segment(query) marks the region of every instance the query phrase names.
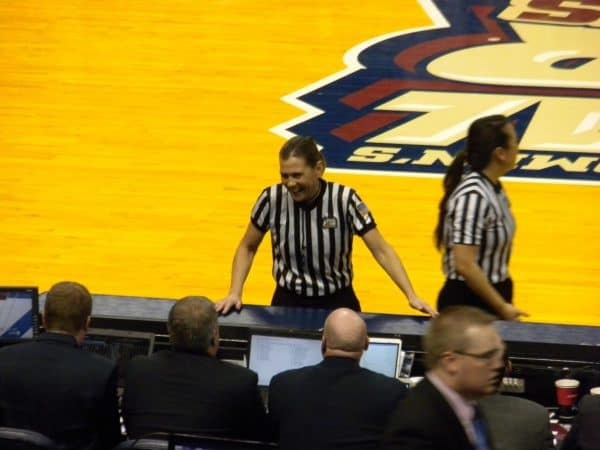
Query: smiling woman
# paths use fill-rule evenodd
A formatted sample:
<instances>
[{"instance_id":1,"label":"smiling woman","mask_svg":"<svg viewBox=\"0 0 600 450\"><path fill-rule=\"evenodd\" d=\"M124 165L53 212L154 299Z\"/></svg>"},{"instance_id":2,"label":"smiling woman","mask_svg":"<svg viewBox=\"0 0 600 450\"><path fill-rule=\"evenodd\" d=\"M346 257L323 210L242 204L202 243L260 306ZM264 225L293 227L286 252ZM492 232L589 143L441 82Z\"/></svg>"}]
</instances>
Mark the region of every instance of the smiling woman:
<instances>
[{"instance_id":1,"label":"smiling woman","mask_svg":"<svg viewBox=\"0 0 600 450\"><path fill-rule=\"evenodd\" d=\"M226 298L217 304L217 310L225 314L232 308L241 309L243 286L250 270L256 252L266 232L270 230L273 256L273 275L277 285L272 300L272 305L331 309L345 307L360 311L360 305L352 286L352 242L354 234L360 236L364 241L376 260L407 298L412 308L430 314L435 314L434 310L417 296L412 287L401 261L391 246L383 239L367 206L353 189L321 179L326 163L311 137L295 136L285 143L279 153L281 183L264 189L253 209L250 223L234 257L230 290Z\"/></svg>"},{"instance_id":2,"label":"smiling woman","mask_svg":"<svg viewBox=\"0 0 600 450\"><path fill-rule=\"evenodd\" d=\"M320 179L324 172L326 165L325 159L316 147L311 139L307 139L300 137L296 137L287 141L281 149L279 153L280 171L282 183L290 193L295 202L304 203L311 203L317 198L321 190L321 186Z\"/></svg>"}]
</instances>

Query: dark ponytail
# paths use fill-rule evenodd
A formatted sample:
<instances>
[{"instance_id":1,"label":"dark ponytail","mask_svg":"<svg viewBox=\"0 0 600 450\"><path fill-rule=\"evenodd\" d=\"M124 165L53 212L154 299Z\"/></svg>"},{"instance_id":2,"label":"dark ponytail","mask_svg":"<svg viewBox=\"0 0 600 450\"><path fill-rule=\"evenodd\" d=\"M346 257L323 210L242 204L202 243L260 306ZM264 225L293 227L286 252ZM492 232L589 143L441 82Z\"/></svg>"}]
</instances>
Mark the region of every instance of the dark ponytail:
<instances>
[{"instance_id":1,"label":"dark ponytail","mask_svg":"<svg viewBox=\"0 0 600 450\"><path fill-rule=\"evenodd\" d=\"M465 149L458 152L447 171L443 182L444 194L439 204L438 222L434 232L435 245L438 250L442 247L445 215L447 211L447 201L462 179L465 162L474 171L482 171L487 167L491 160L494 150L499 147L506 147L508 140L508 135L503 129L509 120L504 115L492 115L475 120L470 126L468 130Z\"/></svg>"},{"instance_id":2,"label":"dark ponytail","mask_svg":"<svg viewBox=\"0 0 600 450\"><path fill-rule=\"evenodd\" d=\"M446 212L446 204L448 199L461 180L464 169L464 165L467 158L467 154L466 150L460 150L455 156L451 164L448 168L443 181L444 194L439 204L438 222L434 233L436 248L440 249L442 244L443 236L444 220Z\"/></svg>"}]
</instances>

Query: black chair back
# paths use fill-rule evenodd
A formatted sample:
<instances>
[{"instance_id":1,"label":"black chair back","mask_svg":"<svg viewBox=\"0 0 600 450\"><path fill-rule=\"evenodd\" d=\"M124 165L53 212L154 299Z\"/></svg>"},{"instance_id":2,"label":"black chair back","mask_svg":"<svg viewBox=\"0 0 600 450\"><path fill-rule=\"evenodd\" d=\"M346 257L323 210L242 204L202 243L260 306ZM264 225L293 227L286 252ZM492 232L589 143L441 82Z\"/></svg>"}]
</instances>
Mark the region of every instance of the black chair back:
<instances>
[{"instance_id":1,"label":"black chair back","mask_svg":"<svg viewBox=\"0 0 600 450\"><path fill-rule=\"evenodd\" d=\"M57 444L52 440L43 434L30 430L5 427L0 427L0 449L5 450L58 450Z\"/></svg>"},{"instance_id":2,"label":"black chair back","mask_svg":"<svg viewBox=\"0 0 600 450\"><path fill-rule=\"evenodd\" d=\"M168 440L157 439L151 438L141 438L139 439L130 439L122 442L115 447L114 450L126 450L130 449L143 450L169 450L169 444Z\"/></svg>"},{"instance_id":3,"label":"black chair back","mask_svg":"<svg viewBox=\"0 0 600 450\"><path fill-rule=\"evenodd\" d=\"M224 438L208 436L176 433L169 436L169 450L174 450L180 446L186 448L204 450L269 450L279 448L277 444L269 442L255 441L231 438Z\"/></svg>"}]
</instances>

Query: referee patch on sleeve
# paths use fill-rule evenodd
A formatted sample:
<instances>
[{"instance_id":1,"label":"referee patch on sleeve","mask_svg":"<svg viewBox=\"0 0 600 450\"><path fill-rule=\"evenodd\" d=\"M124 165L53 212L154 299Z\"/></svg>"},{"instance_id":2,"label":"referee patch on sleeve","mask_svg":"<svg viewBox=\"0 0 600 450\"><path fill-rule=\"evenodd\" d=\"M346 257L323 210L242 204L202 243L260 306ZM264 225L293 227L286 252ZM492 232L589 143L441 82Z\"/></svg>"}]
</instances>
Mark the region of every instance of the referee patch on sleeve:
<instances>
[{"instance_id":1,"label":"referee patch on sleeve","mask_svg":"<svg viewBox=\"0 0 600 450\"><path fill-rule=\"evenodd\" d=\"M364 202L361 202L356 205L356 208L359 214L361 214L365 219L369 214L370 212L368 208Z\"/></svg>"}]
</instances>

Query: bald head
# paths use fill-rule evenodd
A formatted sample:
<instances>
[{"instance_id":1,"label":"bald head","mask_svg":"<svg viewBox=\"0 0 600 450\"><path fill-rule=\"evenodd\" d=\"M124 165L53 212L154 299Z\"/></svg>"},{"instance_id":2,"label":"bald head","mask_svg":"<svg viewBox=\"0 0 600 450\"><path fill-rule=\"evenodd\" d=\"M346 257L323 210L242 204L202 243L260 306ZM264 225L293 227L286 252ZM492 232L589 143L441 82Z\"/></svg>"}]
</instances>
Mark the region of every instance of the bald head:
<instances>
[{"instance_id":1,"label":"bald head","mask_svg":"<svg viewBox=\"0 0 600 450\"><path fill-rule=\"evenodd\" d=\"M363 319L353 310L345 308L340 308L333 311L327 318L325 322L323 334L323 350L324 356L339 356L360 359L364 350L368 347L367 327Z\"/></svg>"}]
</instances>

